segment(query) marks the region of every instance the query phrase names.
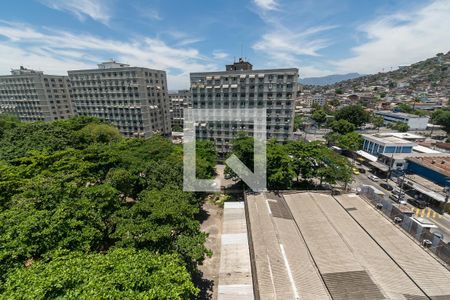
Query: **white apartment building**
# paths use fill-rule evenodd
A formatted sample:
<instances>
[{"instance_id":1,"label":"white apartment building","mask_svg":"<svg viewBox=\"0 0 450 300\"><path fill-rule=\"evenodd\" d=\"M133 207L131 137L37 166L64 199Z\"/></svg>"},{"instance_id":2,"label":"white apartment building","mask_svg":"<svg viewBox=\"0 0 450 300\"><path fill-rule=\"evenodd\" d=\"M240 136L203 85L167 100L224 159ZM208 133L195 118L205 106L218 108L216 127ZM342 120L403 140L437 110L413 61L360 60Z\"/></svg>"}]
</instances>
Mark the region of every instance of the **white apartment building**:
<instances>
[{"instance_id":1,"label":"white apartment building","mask_svg":"<svg viewBox=\"0 0 450 300\"><path fill-rule=\"evenodd\" d=\"M190 90L180 90L175 93L169 93L170 105L170 112L171 118L172 130L179 129L183 128L184 124L184 109L188 107L191 95Z\"/></svg>"},{"instance_id":2,"label":"white apartment building","mask_svg":"<svg viewBox=\"0 0 450 300\"><path fill-rule=\"evenodd\" d=\"M307 97L306 101L305 99L306 104L308 107L312 107L316 105L318 105L322 107L327 103L327 100L325 96L321 94L314 94L314 95Z\"/></svg>"},{"instance_id":3,"label":"white apartment building","mask_svg":"<svg viewBox=\"0 0 450 300\"><path fill-rule=\"evenodd\" d=\"M410 130L426 130L429 119L428 115L423 117L416 115L406 113L402 113L398 112L398 113L390 111L378 111L374 113L384 118L385 123L394 123L399 122L404 123L408 125Z\"/></svg>"},{"instance_id":4,"label":"white apartment building","mask_svg":"<svg viewBox=\"0 0 450 300\"><path fill-rule=\"evenodd\" d=\"M76 70L68 71L71 84L71 95L77 115L97 117L114 125L127 137L150 137L154 134L170 135L171 129L169 97L167 91L167 81L165 71L151 69L140 67L132 67L126 64L110 61L98 65L98 69Z\"/></svg>"},{"instance_id":5,"label":"white apartment building","mask_svg":"<svg viewBox=\"0 0 450 300\"><path fill-rule=\"evenodd\" d=\"M294 68L288 69L277 69L253 70L251 64L241 59L238 62L227 66L226 71L214 72L190 73L192 100L192 108L197 109L215 109L260 108L267 107L267 139L275 139L279 141L285 141L292 138L295 103L295 99L298 87L298 69ZM196 135L198 139L207 139L214 142L219 153L229 152L231 143L234 137L241 130L251 135L253 131L253 124L241 124L234 122L204 122L200 120L196 129Z\"/></svg>"},{"instance_id":6,"label":"white apartment building","mask_svg":"<svg viewBox=\"0 0 450 300\"><path fill-rule=\"evenodd\" d=\"M67 119L74 115L69 92L68 76L48 75L43 72L25 68L21 66L19 69L15 69L11 71L11 75L6 75L0 76L0 113L14 114L22 121L28 122L39 121L50 121L60 119Z\"/></svg>"}]
</instances>

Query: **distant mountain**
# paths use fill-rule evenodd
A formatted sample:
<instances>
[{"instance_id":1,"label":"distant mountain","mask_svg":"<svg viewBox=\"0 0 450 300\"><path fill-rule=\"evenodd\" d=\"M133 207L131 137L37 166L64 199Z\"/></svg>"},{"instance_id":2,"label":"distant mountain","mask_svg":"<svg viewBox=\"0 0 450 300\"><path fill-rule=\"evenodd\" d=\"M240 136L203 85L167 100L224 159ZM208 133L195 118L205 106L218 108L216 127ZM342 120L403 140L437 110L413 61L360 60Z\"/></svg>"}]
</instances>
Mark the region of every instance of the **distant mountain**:
<instances>
[{"instance_id":1,"label":"distant mountain","mask_svg":"<svg viewBox=\"0 0 450 300\"><path fill-rule=\"evenodd\" d=\"M401 66L397 69L392 71L363 76L335 83L331 88L340 88L346 90L357 89L366 86L382 86L389 89L391 93L395 93L395 89L399 89L402 93L409 92L417 92L434 94L434 98L440 98L436 93L442 94L443 97L447 97L450 84L450 51L445 54L440 52L435 56L412 64L408 66Z\"/></svg>"},{"instance_id":2,"label":"distant mountain","mask_svg":"<svg viewBox=\"0 0 450 300\"><path fill-rule=\"evenodd\" d=\"M346 74L339 74L331 75L320 77L312 77L300 79L300 83L304 85L318 85L320 86L333 84L338 82L352 79L360 77L365 75L363 75L358 73L350 73Z\"/></svg>"}]
</instances>

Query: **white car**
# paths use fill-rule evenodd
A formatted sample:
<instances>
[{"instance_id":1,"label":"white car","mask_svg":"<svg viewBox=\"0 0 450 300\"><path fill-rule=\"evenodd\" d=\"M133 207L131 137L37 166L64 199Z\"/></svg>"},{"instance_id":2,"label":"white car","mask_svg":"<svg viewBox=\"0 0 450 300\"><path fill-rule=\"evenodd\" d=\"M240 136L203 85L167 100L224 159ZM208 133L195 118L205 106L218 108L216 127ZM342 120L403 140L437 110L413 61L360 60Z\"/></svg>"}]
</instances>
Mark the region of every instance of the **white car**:
<instances>
[{"instance_id":1,"label":"white car","mask_svg":"<svg viewBox=\"0 0 450 300\"><path fill-rule=\"evenodd\" d=\"M373 181L376 182L380 179L376 176L374 175L369 175L368 178Z\"/></svg>"}]
</instances>

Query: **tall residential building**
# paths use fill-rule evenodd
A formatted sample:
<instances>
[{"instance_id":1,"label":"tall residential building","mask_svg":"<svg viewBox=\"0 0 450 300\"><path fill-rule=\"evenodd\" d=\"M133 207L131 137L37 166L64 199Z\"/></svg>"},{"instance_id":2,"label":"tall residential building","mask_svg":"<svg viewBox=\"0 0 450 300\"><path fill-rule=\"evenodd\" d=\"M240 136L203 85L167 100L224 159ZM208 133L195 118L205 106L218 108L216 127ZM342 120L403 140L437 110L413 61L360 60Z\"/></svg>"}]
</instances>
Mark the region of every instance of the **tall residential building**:
<instances>
[{"instance_id":1,"label":"tall residential building","mask_svg":"<svg viewBox=\"0 0 450 300\"><path fill-rule=\"evenodd\" d=\"M180 130L184 125L184 108L188 107L191 95L190 90L180 90L175 93L169 93L170 105L171 122L173 131Z\"/></svg>"},{"instance_id":2,"label":"tall residential building","mask_svg":"<svg viewBox=\"0 0 450 300\"><path fill-rule=\"evenodd\" d=\"M49 75L45 74L41 71L27 69L21 66L19 69L12 70L10 75L0 76L0 113L5 113L17 115L23 121L50 121L60 119L67 119L74 115L69 92L68 76Z\"/></svg>"},{"instance_id":3,"label":"tall residential building","mask_svg":"<svg viewBox=\"0 0 450 300\"><path fill-rule=\"evenodd\" d=\"M76 114L84 116L93 116L109 122L117 127L126 137L142 137L147 138L155 134L169 135L171 131L169 104L169 98L167 92L167 83L165 71L131 66L111 61L99 64L98 69L76 70L68 71L71 84L71 95Z\"/></svg>"},{"instance_id":4,"label":"tall residential building","mask_svg":"<svg viewBox=\"0 0 450 300\"><path fill-rule=\"evenodd\" d=\"M292 138L295 103L295 97L298 87L298 68L282 69L253 70L251 64L240 59L239 62L226 66L226 71L214 72L191 73L190 77L192 97L192 105L193 109L222 108L234 109L241 108L267 108L267 139L275 139L279 141L285 141ZM229 152L233 137L240 131L248 132L251 136L253 129L253 125L247 124L239 124L235 122L205 122L198 120L196 131L197 138L214 141L218 152L223 153Z\"/></svg>"}]
</instances>

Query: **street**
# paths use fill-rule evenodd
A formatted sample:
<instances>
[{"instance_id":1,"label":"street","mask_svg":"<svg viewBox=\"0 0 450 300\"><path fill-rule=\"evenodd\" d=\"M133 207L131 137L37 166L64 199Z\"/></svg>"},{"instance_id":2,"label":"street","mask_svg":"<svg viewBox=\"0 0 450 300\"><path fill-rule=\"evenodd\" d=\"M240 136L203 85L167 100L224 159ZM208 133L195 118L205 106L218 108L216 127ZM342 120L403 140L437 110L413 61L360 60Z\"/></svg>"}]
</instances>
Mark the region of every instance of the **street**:
<instances>
[{"instance_id":1,"label":"street","mask_svg":"<svg viewBox=\"0 0 450 300\"><path fill-rule=\"evenodd\" d=\"M444 237L443 239L446 243L450 242L450 216L446 214L441 215L436 211L429 207L422 209L417 208L409 203L405 204L419 217L425 218L429 220L439 228L431 229L431 232L435 232L437 231L442 233ZM373 186L384 193L386 194L385 198L388 199L394 203L389 197L392 193L379 185L382 183L386 183L390 185L395 188L400 188L397 183L389 179L387 183L385 179L379 179L375 182L367 177L374 174L371 173L366 169L366 174L353 175L354 181L351 185L352 189L356 189L358 187L362 185L368 185ZM358 166L356 167L360 168L363 166Z\"/></svg>"}]
</instances>

